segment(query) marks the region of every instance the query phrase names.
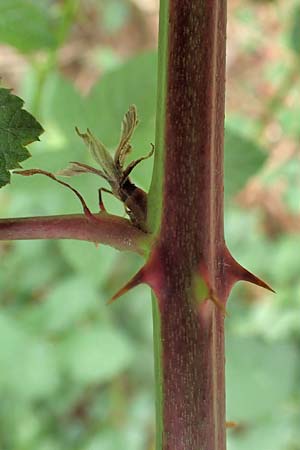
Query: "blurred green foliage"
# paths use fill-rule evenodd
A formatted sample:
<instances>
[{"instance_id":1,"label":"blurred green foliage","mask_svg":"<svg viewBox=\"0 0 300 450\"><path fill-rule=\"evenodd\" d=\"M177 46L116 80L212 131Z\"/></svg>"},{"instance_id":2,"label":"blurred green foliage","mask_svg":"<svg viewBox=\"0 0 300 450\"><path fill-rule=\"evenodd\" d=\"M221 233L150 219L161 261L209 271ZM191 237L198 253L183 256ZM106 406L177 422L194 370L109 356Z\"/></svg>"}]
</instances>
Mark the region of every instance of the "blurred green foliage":
<instances>
[{"instance_id":1,"label":"blurred green foliage","mask_svg":"<svg viewBox=\"0 0 300 450\"><path fill-rule=\"evenodd\" d=\"M0 42L12 45L22 52L27 53L40 49L52 48L57 45L57 39L54 32L55 23L53 11L50 7L51 2L46 0L42 2L35 0L2 0L0 7Z\"/></svg>"},{"instance_id":2,"label":"blurred green foliage","mask_svg":"<svg viewBox=\"0 0 300 450\"><path fill-rule=\"evenodd\" d=\"M145 287L139 287L108 308L104 303L141 264L137 256L118 253L110 248L77 241L37 242L1 242L0 301L0 450L152 450L154 431L154 401L151 310L150 291ZM266 171L268 152L257 131L261 118L235 115L227 114L225 174L226 212L226 238L234 256L248 268L267 280L277 292L276 296L241 283L235 287L231 296L227 324L227 420L237 421L238 427L228 431L228 450L300 450L300 331L299 320L300 298L299 258L300 237L281 229L269 234L266 224L266 212L262 207L243 209L236 201L236 196L254 174L263 186L274 190L279 182L287 186L283 199L287 212L299 213L299 152L283 163ZM55 171L66 166L69 159L89 162L89 155L74 132L75 125L82 129L88 126L111 150L117 144L122 116L132 102L137 105L140 122L134 138L133 159L144 154L154 140L156 74L156 55L152 52L139 55L125 62L107 44L97 53L108 52L108 68L86 97L82 96L70 81L59 72L56 53L80 17L80 4L73 0L64 2L14 1L1 1L0 39L28 55L30 63L19 94L38 112L38 117L46 131L41 140L31 146L32 158L24 163L24 168L35 167ZM42 177L26 179L13 177L12 184L0 193L0 217L57 214L81 211L80 206L70 192ZM118 32L130 17L130 7L127 1L114 2L89 0L99 11L107 34ZM283 134L299 140L300 126L297 111L281 100L267 116L274 115L281 125ZM92 209L97 209L98 179L83 175L71 181L84 195ZM285 30L286 53L298 52L296 17L297 2L289 2L290 25ZM147 160L134 171L134 182L147 189L150 183L152 160ZM257 3L239 7L236 20L255 20ZM108 211L123 215L123 206L109 196L104 199ZM47 64L37 64L32 56L37 49L42 50ZM273 79L280 73L279 86L288 71L270 67ZM276 2L270 2L269 8L276 8Z\"/></svg>"}]
</instances>

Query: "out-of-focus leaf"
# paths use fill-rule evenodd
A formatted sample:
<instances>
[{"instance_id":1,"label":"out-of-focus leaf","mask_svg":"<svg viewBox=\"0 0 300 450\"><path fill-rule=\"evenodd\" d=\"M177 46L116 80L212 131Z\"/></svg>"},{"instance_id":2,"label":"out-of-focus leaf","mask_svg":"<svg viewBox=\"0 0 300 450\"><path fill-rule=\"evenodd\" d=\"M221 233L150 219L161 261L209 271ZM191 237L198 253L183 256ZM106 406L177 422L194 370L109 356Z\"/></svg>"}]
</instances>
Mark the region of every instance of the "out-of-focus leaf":
<instances>
[{"instance_id":1,"label":"out-of-focus leaf","mask_svg":"<svg viewBox=\"0 0 300 450\"><path fill-rule=\"evenodd\" d=\"M36 325L36 328L49 332L62 332L72 327L76 327L79 323L90 315L95 314L102 309L99 300L99 295L92 284L85 278L80 276L65 278L62 282L57 284L53 290L49 292L49 294L43 298L43 302L40 306L35 308L32 319Z\"/></svg>"},{"instance_id":2,"label":"out-of-focus leaf","mask_svg":"<svg viewBox=\"0 0 300 450\"><path fill-rule=\"evenodd\" d=\"M82 98L70 83L57 74L48 79L42 110L46 124L48 120L61 136L61 142L68 146L70 142L79 144L75 147L85 150L74 130L76 124L80 130L87 128L109 148L117 148L120 134L120 125L125 112L131 104L136 104L138 113L139 123L132 142L140 149L141 157L153 139L153 129L151 135L145 136L144 129L148 130L148 121L153 122L156 104L156 76L157 58L155 53L151 52L135 57L113 70L106 73L93 88L87 98ZM70 151L70 155L74 160L74 156Z\"/></svg>"},{"instance_id":3,"label":"out-of-focus leaf","mask_svg":"<svg viewBox=\"0 0 300 450\"><path fill-rule=\"evenodd\" d=\"M275 3L279 0L252 0L253 2L259 4L259 3L262 4Z\"/></svg>"},{"instance_id":4,"label":"out-of-focus leaf","mask_svg":"<svg viewBox=\"0 0 300 450\"><path fill-rule=\"evenodd\" d=\"M260 339L248 338L239 338L235 337L228 340L227 344L226 367L227 389L227 419L246 424L251 423L259 424L260 420L271 417L274 411L282 410L291 394L292 394L296 379L297 359L298 357L296 348L291 344L282 343L278 342L274 343L267 343Z\"/></svg>"},{"instance_id":5,"label":"out-of-focus leaf","mask_svg":"<svg viewBox=\"0 0 300 450\"><path fill-rule=\"evenodd\" d=\"M12 45L22 52L26 53L43 48L53 48L56 44L56 39L53 33L53 20L49 14L50 8L50 2L46 0L41 1L37 0L1 0L0 5L0 42Z\"/></svg>"},{"instance_id":6,"label":"out-of-focus leaf","mask_svg":"<svg viewBox=\"0 0 300 450\"><path fill-rule=\"evenodd\" d=\"M27 145L37 140L43 131L41 126L32 115L22 108L24 103L22 99L12 94L9 89L0 88L0 187L10 182L10 177L9 170L22 166L18 163L30 157L30 154L26 148Z\"/></svg>"},{"instance_id":7,"label":"out-of-focus leaf","mask_svg":"<svg viewBox=\"0 0 300 450\"><path fill-rule=\"evenodd\" d=\"M252 307L247 316L244 312L243 318L237 319L233 325L234 329L242 336L258 336L273 341L277 341L281 339L290 339L299 334L299 303L293 307L287 304L294 293L288 292L283 298L282 304L285 299L285 304L281 306L277 304L275 305L271 302L266 302L262 305L259 304ZM299 298L300 288L297 292L297 299Z\"/></svg>"},{"instance_id":8,"label":"out-of-focus leaf","mask_svg":"<svg viewBox=\"0 0 300 450\"><path fill-rule=\"evenodd\" d=\"M300 5L296 3L293 11L291 11L290 16L292 18L290 32L289 40L290 48L295 52L298 57L300 56L300 26L299 28L300 20Z\"/></svg>"},{"instance_id":9,"label":"out-of-focus leaf","mask_svg":"<svg viewBox=\"0 0 300 450\"><path fill-rule=\"evenodd\" d=\"M266 159L266 155L258 145L246 138L229 129L227 129L225 133L225 157L224 161L225 179L225 196L230 197L239 192L245 185L250 177L256 174L263 164Z\"/></svg>"},{"instance_id":10,"label":"out-of-focus leaf","mask_svg":"<svg viewBox=\"0 0 300 450\"><path fill-rule=\"evenodd\" d=\"M99 49L98 47L93 53L93 61L101 70L106 72L106 71L114 69L119 66L120 66L121 62L120 56L113 49L109 47L102 47Z\"/></svg>"},{"instance_id":11,"label":"out-of-focus leaf","mask_svg":"<svg viewBox=\"0 0 300 450\"><path fill-rule=\"evenodd\" d=\"M118 0L107 0L101 3L105 3L102 6L102 20L104 29L107 34L112 34L120 29L128 18L129 14L129 5L125 2Z\"/></svg>"},{"instance_id":12,"label":"out-of-focus leaf","mask_svg":"<svg viewBox=\"0 0 300 450\"><path fill-rule=\"evenodd\" d=\"M133 355L133 350L131 344L126 337L112 328L106 327L101 328L99 326L89 326L81 330L81 332L70 336L61 344L61 360L66 374L74 381L85 384L104 382L119 374L128 367Z\"/></svg>"},{"instance_id":13,"label":"out-of-focus leaf","mask_svg":"<svg viewBox=\"0 0 300 450\"><path fill-rule=\"evenodd\" d=\"M65 258L71 266L77 273L82 275L94 285L99 285L110 274L114 267L113 264L116 258L115 250L109 247L101 245L97 247L92 243L81 241L71 241L66 240L64 241L60 241L59 244Z\"/></svg>"},{"instance_id":14,"label":"out-of-focus leaf","mask_svg":"<svg viewBox=\"0 0 300 450\"><path fill-rule=\"evenodd\" d=\"M266 450L298 450L298 447L290 447L291 440L296 428L293 428L291 418L283 415L279 418L265 419L264 418L257 422L244 425L242 422L236 429L228 430L228 450L252 450L259 448Z\"/></svg>"},{"instance_id":15,"label":"out-of-focus leaf","mask_svg":"<svg viewBox=\"0 0 300 450\"><path fill-rule=\"evenodd\" d=\"M119 433L115 433L113 430L107 429L101 432L89 439L87 445L82 448L82 450L99 450L97 449L106 450L114 450L118 448L123 448L124 444L124 437Z\"/></svg>"},{"instance_id":16,"label":"out-of-focus leaf","mask_svg":"<svg viewBox=\"0 0 300 450\"><path fill-rule=\"evenodd\" d=\"M32 408L28 402L20 397L18 397L17 401L11 399L14 398L2 394L1 399L0 413L1 429L6 431L1 433L2 438L0 441L2 445L4 439L7 444L0 447L10 449L24 448L29 448L33 450L36 450L35 443L39 441L39 437L42 431L42 425L40 415L37 413L36 408Z\"/></svg>"},{"instance_id":17,"label":"out-of-focus leaf","mask_svg":"<svg viewBox=\"0 0 300 450\"><path fill-rule=\"evenodd\" d=\"M2 344L0 347L0 364L1 368L0 379L0 392L9 394L13 397L21 399L42 399L54 393L58 384L58 376L55 357L53 352L53 348L47 343L33 337L23 331L16 322L5 315L1 313L0 318L0 341Z\"/></svg>"},{"instance_id":18,"label":"out-of-focus leaf","mask_svg":"<svg viewBox=\"0 0 300 450\"><path fill-rule=\"evenodd\" d=\"M143 155L145 151L144 148L148 148L153 136L145 137L143 130L154 117L156 105L156 76L157 58L156 53L152 52L143 54L131 59L116 70L109 72L94 86L89 95L86 102L86 110L89 127L106 145L116 147L119 140L120 130L120 126L124 113L131 104L135 104L137 108L139 123L132 142L139 147ZM139 138L139 134L142 134L142 143Z\"/></svg>"},{"instance_id":19,"label":"out-of-focus leaf","mask_svg":"<svg viewBox=\"0 0 300 450\"><path fill-rule=\"evenodd\" d=\"M285 135L289 135L293 137L298 139L300 134L300 126L298 118L300 113L300 108L297 100L295 101L297 102L292 108L287 105L281 107L277 113L277 117Z\"/></svg>"},{"instance_id":20,"label":"out-of-focus leaf","mask_svg":"<svg viewBox=\"0 0 300 450\"><path fill-rule=\"evenodd\" d=\"M274 257L276 257L276 262L272 270L275 279L279 281L288 285L294 285L296 288L296 284L299 280L300 254L294 249L300 248L300 237L296 235L297 236L287 235L283 235L276 243L276 249L274 252Z\"/></svg>"}]
</instances>

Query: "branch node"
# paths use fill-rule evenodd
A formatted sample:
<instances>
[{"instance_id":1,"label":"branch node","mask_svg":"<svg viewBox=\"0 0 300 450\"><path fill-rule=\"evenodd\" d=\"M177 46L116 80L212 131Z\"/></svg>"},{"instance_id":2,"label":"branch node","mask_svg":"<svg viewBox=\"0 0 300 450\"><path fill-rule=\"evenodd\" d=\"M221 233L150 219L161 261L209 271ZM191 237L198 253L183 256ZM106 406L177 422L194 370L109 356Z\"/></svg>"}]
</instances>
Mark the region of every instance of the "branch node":
<instances>
[{"instance_id":1,"label":"branch node","mask_svg":"<svg viewBox=\"0 0 300 450\"><path fill-rule=\"evenodd\" d=\"M208 268L207 267L203 260L201 260L198 271L200 276L204 281L207 291L208 289L208 294L203 300L203 302L207 300L209 300L225 315L223 316L228 316L228 315L225 304L222 301L217 294L212 284L211 279Z\"/></svg>"}]
</instances>

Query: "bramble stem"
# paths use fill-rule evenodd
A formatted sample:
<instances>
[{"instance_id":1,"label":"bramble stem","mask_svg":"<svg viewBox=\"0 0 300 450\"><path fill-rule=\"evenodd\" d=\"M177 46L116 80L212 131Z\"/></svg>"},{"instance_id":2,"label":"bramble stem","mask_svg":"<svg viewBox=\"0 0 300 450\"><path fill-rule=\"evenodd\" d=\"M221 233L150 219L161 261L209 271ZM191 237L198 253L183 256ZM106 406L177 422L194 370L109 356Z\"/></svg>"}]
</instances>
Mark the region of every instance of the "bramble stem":
<instances>
[{"instance_id":1,"label":"bramble stem","mask_svg":"<svg viewBox=\"0 0 300 450\"><path fill-rule=\"evenodd\" d=\"M18 240L41 239L73 239L82 240L109 245L119 250L134 252L140 254L144 254L144 247L149 235L134 227L128 220L102 212L90 218L84 215L60 215L54 216L5 219L0 219L0 240Z\"/></svg>"},{"instance_id":2,"label":"bramble stem","mask_svg":"<svg viewBox=\"0 0 300 450\"><path fill-rule=\"evenodd\" d=\"M192 286L198 276L221 303L225 304L229 289L227 278L226 262L230 257L225 245L223 230L223 145L225 77L226 0L161 0L160 23L159 93L156 152L154 175L149 195L149 217L150 229L158 231L157 243L144 271L144 276L153 287L157 299L154 303L154 331L157 398L157 450L225 450L225 436L224 329L224 311L211 301L196 297ZM155 196L162 199L159 209L155 204Z\"/></svg>"}]
</instances>

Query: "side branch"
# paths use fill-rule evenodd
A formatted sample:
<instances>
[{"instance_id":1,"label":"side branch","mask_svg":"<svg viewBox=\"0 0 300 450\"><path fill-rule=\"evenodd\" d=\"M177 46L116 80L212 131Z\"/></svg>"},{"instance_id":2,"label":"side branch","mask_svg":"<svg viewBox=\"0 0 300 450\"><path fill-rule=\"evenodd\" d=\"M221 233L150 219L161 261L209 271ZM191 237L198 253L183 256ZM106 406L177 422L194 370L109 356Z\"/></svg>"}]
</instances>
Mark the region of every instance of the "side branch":
<instances>
[{"instance_id":1,"label":"side branch","mask_svg":"<svg viewBox=\"0 0 300 450\"><path fill-rule=\"evenodd\" d=\"M145 243L151 237L134 226L126 219L103 212L94 215L90 218L85 215L63 215L40 217L35 217L8 219L0 219L0 240L19 240L42 239L73 239L82 240L109 245L121 251L131 251L143 255L145 252Z\"/></svg>"}]
</instances>

